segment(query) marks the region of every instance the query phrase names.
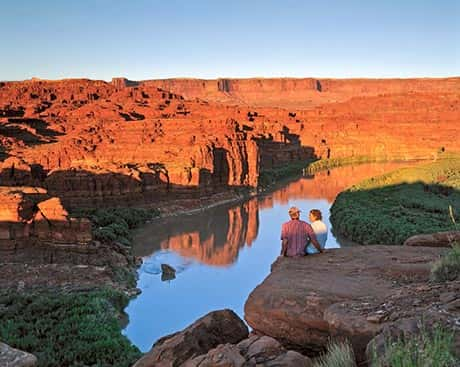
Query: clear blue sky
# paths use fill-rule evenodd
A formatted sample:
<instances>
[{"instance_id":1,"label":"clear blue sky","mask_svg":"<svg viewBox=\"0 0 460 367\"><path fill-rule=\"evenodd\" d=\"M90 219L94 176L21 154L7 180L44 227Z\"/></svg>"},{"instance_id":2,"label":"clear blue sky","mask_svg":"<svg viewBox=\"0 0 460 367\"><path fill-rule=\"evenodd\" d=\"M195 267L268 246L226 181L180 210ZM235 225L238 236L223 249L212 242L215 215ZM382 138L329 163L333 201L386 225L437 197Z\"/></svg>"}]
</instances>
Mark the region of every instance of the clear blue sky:
<instances>
[{"instance_id":1,"label":"clear blue sky","mask_svg":"<svg viewBox=\"0 0 460 367\"><path fill-rule=\"evenodd\" d=\"M1 24L0 80L20 80L32 77L55 79L69 77L85 77L108 80L115 76L124 76L136 80L155 78L182 77L212 78L219 77L289 76L306 77L365 77L460 76L460 0L403 0L357 1L231 0L149 0L2 0L0 4Z\"/></svg>"}]
</instances>

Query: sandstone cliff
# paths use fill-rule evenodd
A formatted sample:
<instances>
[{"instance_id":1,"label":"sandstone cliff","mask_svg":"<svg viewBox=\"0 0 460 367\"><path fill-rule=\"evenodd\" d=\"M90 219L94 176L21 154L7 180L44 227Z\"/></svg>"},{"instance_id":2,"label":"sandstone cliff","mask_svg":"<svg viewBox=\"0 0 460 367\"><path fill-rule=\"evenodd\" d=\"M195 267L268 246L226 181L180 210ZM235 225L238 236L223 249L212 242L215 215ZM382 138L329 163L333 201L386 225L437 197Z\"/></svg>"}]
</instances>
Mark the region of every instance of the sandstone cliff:
<instances>
[{"instance_id":1,"label":"sandstone cliff","mask_svg":"<svg viewBox=\"0 0 460 367\"><path fill-rule=\"evenodd\" d=\"M460 151L460 141L451 138L459 133L460 79L355 80L309 79L224 79L209 81L180 79L136 82L117 77L112 83L82 79L46 81L3 82L0 86L0 184L12 186L26 185L44 187L51 195L60 197L66 206L82 206L149 203L180 198L199 198L219 192L257 187L261 171L315 158L370 157L381 159L402 159L433 158L445 151Z\"/></svg>"}]
</instances>

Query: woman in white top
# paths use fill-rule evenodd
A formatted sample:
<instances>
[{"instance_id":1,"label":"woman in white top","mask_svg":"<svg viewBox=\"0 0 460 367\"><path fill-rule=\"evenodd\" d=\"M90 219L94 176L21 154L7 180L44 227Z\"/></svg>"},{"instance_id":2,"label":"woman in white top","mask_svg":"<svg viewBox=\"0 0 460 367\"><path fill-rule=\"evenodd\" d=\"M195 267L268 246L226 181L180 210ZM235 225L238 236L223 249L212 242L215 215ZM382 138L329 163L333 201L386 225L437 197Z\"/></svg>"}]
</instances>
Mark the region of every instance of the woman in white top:
<instances>
[{"instance_id":1,"label":"woman in white top","mask_svg":"<svg viewBox=\"0 0 460 367\"><path fill-rule=\"evenodd\" d=\"M322 214L320 210L316 209L312 209L309 213L309 219L312 228L322 249L324 249L326 244L327 239L328 229L326 225L322 220ZM317 254L318 250L314 246L309 243L306 248L306 254Z\"/></svg>"}]
</instances>

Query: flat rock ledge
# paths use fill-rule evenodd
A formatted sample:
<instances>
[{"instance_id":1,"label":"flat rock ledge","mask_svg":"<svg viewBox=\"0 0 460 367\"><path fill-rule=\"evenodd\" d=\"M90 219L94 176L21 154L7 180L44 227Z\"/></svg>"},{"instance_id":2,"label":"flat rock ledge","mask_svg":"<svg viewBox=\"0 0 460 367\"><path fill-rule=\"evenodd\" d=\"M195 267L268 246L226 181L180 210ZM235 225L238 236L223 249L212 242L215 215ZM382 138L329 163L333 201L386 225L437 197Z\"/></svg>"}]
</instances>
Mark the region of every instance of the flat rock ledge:
<instances>
[{"instance_id":1,"label":"flat rock ledge","mask_svg":"<svg viewBox=\"0 0 460 367\"><path fill-rule=\"evenodd\" d=\"M0 342L0 366L5 367L35 367L37 364L37 358L33 355L29 353L13 348L6 344Z\"/></svg>"},{"instance_id":2,"label":"flat rock ledge","mask_svg":"<svg viewBox=\"0 0 460 367\"><path fill-rule=\"evenodd\" d=\"M407 246L359 246L330 250L323 254L296 258L279 257L272 266L271 273L250 295L245 305L245 318L255 333L272 337L279 341L288 349L292 349L308 355L314 355L324 350L329 338L348 338L352 344L358 360L364 360L367 344L387 326L401 319L428 314L432 317L437 315L441 323L454 330L460 319L460 307L455 306L460 302L460 281L435 285L428 282L431 265L446 249L425 247L421 248Z\"/></svg>"}]
</instances>

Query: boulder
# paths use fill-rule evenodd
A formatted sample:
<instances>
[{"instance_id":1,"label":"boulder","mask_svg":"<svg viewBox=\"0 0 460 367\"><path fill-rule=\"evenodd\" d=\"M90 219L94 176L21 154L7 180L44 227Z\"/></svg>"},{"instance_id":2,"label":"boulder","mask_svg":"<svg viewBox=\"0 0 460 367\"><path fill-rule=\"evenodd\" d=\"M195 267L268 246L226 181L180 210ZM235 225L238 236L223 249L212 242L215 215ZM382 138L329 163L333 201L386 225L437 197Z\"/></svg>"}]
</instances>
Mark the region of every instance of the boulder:
<instances>
[{"instance_id":1,"label":"boulder","mask_svg":"<svg viewBox=\"0 0 460 367\"><path fill-rule=\"evenodd\" d=\"M440 232L431 234L427 234L415 235L409 238L404 242L404 246L411 246L434 247L452 247L453 243L460 242L460 231L448 231L444 232Z\"/></svg>"},{"instance_id":2,"label":"boulder","mask_svg":"<svg viewBox=\"0 0 460 367\"><path fill-rule=\"evenodd\" d=\"M188 361L184 365L184 367L253 367L288 367L292 366L301 367L310 367L312 364L311 359L294 351L288 351L277 341L270 337L253 335L248 338L235 345L229 344L221 345L209 351L207 354L199 356Z\"/></svg>"},{"instance_id":3,"label":"boulder","mask_svg":"<svg viewBox=\"0 0 460 367\"><path fill-rule=\"evenodd\" d=\"M11 367L35 367L37 364L37 358L33 355L29 353L13 348L6 344L0 342L0 366Z\"/></svg>"},{"instance_id":4,"label":"boulder","mask_svg":"<svg viewBox=\"0 0 460 367\"><path fill-rule=\"evenodd\" d=\"M184 367L245 367L246 360L240 353L239 349L236 345L232 344L221 344L215 348L210 350L207 354L199 356L188 361L184 363Z\"/></svg>"},{"instance_id":5,"label":"boulder","mask_svg":"<svg viewBox=\"0 0 460 367\"><path fill-rule=\"evenodd\" d=\"M166 367L179 366L188 360L206 353L220 344L235 344L247 337L248 333L247 327L241 319L231 310L226 309L209 313L192 324L183 330L174 334L166 336L158 340L153 346L151 350L135 363L134 367L148 367L152 366L161 367Z\"/></svg>"},{"instance_id":6,"label":"boulder","mask_svg":"<svg viewBox=\"0 0 460 367\"><path fill-rule=\"evenodd\" d=\"M328 251L322 254L298 258L279 257L273 265L271 273L250 295L245 305L245 319L255 332L273 337L278 340L287 348L309 354L323 351L330 337L349 338L357 356L362 356L368 342L378 333L390 318L387 309L386 299L403 286L415 282L426 282L429 277L431 264L444 250L435 248L428 248L422 252L412 247L376 246L358 246ZM402 300L409 290L404 288L400 295ZM413 309L412 303L406 308Z\"/></svg>"}]
</instances>

